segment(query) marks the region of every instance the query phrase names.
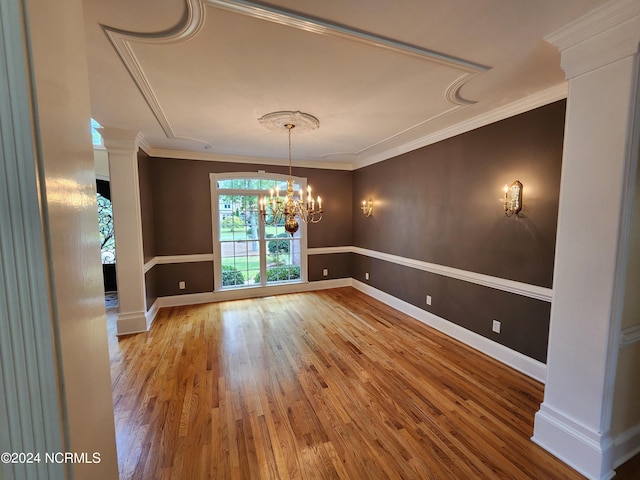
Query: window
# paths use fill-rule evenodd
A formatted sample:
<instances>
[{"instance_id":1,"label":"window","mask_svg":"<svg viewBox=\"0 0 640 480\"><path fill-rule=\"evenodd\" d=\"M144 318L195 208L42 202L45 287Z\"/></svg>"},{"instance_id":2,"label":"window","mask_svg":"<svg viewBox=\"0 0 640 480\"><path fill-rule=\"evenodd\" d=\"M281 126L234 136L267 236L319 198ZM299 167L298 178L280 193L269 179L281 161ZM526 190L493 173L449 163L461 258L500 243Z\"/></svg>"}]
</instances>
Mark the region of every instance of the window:
<instances>
[{"instance_id":1,"label":"window","mask_svg":"<svg viewBox=\"0 0 640 480\"><path fill-rule=\"evenodd\" d=\"M98 218L99 232L101 247L102 264L116 264L115 251L115 243L113 219L112 204L110 198L110 189L109 182L101 180L97 180L97 198Z\"/></svg>"},{"instance_id":2,"label":"window","mask_svg":"<svg viewBox=\"0 0 640 480\"><path fill-rule=\"evenodd\" d=\"M91 124L92 142L94 147L104 147L102 136L100 134L97 129L101 128L101 126L97 121L92 118L91 120Z\"/></svg>"},{"instance_id":3,"label":"window","mask_svg":"<svg viewBox=\"0 0 640 480\"><path fill-rule=\"evenodd\" d=\"M293 237L284 230L284 220L276 225L266 225L260 219L258 211L258 200L272 189L286 190L286 176L262 174L211 174L213 226L216 290L245 287L256 287L284 283L306 281L306 240L303 240L306 230L303 224ZM303 179L295 179L294 189L298 190L305 183Z\"/></svg>"}]
</instances>

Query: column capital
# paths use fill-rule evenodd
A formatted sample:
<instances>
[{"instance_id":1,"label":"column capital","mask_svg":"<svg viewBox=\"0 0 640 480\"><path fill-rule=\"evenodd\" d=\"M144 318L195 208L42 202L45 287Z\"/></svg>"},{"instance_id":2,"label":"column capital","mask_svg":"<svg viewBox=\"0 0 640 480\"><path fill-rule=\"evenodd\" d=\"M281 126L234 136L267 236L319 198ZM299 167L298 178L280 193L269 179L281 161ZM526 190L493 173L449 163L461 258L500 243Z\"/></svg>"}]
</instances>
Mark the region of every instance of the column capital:
<instances>
[{"instance_id":1,"label":"column capital","mask_svg":"<svg viewBox=\"0 0 640 480\"><path fill-rule=\"evenodd\" d=\"M137 131L130 130L111 127L101 127L98 130L103 140L104 145L108 153L136 153L143 141L142 135Z\"/></svg>"},{"instance_id":2,"label":"column capital","mask_svg":"<svg viewBox=\"0 0 640 480\"><path fill-rule=\"evenodd\" d=\"M566 78L570 79L621 59L638 53L640 38L640 3L636 0L615 0L595 9L551 34L546 36L545 40L558 48L561 54L561 65L565 73Z\"/></svg>"}]
</instances>

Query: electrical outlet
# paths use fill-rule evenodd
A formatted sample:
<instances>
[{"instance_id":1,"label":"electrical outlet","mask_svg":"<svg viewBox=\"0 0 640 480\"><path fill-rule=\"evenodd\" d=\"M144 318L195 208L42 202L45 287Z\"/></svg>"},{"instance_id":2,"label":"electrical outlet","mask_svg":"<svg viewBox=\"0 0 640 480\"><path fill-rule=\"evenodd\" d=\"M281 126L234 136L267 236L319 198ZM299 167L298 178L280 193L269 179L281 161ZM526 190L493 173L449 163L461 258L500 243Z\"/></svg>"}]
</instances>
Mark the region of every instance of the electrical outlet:
<instances>
[{"instance_id":1,"label":"electrical outlet","mask_svg":"<svg viewBox=\"0 0 640 480\"><path fill-rule=\"evenodd\" d=\"M492 327L492 331L499 334L501 330L501 322L497 320L493 320Z\"/></svg>"},{"instance_id":2,"label":"electrical outlet","mask_svg":"<svg viewBox=\"0 0 640 480\"><path fill-rule=\"evenodd\" d=\"M184 281L180 281L179 284L179 289L184 290L182 289L186 289L186 282Z\"/></svg>"},{"instance_id":3,"label":"electrical outlet","mask_svg":"<svg viewBox=\"0 0 640 480\"><path fill-rule=\"evenodd\" d=\"M427 305L431 305L432 303L432 297L430 295L426 295L426 303Z\"/></svg>"},{"instance_id":4,"label":"electrical outlet","mask_svg":"<svg viewBox=\"0 0 640 480\"><path fill-rule=\"evenodd\" d=\"M328 269L324 268L322 273L324 277L328 276Z\"/></svg>"},{"instance_id":5,"label":"electrical outlet","mask_svg":"<svg viewBox=\"0 0 640 480\"><path fill-rule=\"evenodd\" d=\"M369 280L369 272L366 272L365 275L365 279L368 280Z\"/></svg>"}]
</instances>

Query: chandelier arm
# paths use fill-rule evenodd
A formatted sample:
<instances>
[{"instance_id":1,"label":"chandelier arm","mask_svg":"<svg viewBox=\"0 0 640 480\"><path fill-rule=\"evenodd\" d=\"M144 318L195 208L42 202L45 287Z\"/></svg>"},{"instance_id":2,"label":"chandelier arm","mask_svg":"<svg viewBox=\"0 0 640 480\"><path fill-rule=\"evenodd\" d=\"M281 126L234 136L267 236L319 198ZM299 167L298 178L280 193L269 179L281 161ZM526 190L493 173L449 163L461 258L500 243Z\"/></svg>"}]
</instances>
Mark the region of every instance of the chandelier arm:
<instances>
[{"instance_id":1,"label":"chandelier arm","mask_svg":"<svg viewBox=\"0 0 640 480\"><path fill-rule=\"evenodd\" d=\"M285 127L288 132L288 145L289 177L287 181L287 191L284 197L280 198L279 191L276 187L276 194L274 198L272 190L269 204L264 196L260 209L260 217L265 224L272 225L278 225L284 220L285 230L293 235L298 229L297 218L306 223L318 223L322 218L323 211L321 200L318 196L318 209L315 208L315 200L311 195L311 188L309 186L308 197L304 203L302 191L299 192L299 200L294 198L292 170L292 159L291 130L296 127L295 121L302 120L301 126L303 131L314 129L318 127L319 123L315 117L299 112L275 112L263 116L260 120L268 128L272 129ZM272 221L267 221L267 209L270 213ZM279 119L286 118L285 122L280 123Z\"/></svg>"}]
</instances>

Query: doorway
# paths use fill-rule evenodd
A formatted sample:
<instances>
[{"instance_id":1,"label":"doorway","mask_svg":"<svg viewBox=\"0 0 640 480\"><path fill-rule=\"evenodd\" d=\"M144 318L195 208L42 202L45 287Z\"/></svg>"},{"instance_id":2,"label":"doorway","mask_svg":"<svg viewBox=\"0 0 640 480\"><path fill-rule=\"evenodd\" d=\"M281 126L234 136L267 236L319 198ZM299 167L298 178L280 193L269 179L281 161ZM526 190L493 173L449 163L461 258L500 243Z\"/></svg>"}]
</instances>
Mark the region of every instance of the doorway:
<instances>
[{"instance_id":1,"label":"doorway","mask_svg":"<svg viewBox=\"0 0 640 480\"><path fill-rule=\"evenodd\" d=\"M99 228L104 289L107 303L117 301L116 261L115 242L110 186L109 181L96 179L97 193L98 223Z\"/></svg>"}]
</instances>

